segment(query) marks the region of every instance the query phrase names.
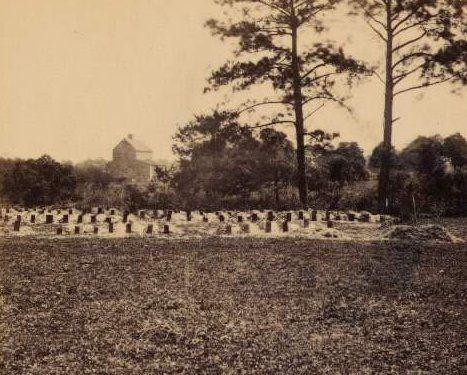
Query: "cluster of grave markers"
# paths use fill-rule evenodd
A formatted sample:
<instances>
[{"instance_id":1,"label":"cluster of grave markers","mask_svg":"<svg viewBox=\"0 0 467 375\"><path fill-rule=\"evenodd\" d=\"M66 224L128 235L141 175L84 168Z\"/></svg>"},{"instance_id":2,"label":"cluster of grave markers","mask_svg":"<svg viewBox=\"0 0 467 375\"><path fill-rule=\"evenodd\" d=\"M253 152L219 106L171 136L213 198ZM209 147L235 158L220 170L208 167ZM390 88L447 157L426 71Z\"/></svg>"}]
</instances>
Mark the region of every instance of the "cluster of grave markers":
<instances>
[{"instance_id":1,"label":"cluster of grave markers","mask_svg":"<svg viewBox=\"0 0 467 375\"><path fill-rule=\"evenodd\" d=\"M88 222L92 227L92 233L98 235L102 229L98 224L107 224L107 233L114 233L116 223L123 223L125 227L125 234L133 233L133 224L136 220L140 223L145 223L146 227L144 232L152 235L155 231L155 221L162 222L161 233L166 234L171 234L171 223L176 214L179 220L189 223L195 220L205 223L215 222L225 224L225 234L232 234L232 224L236 223L241 226L244 233L250 233L250 223L264 222L263 228L266 233L272 233L272 225L275 221L280 226L280 230L285 233L289 231L289 226L291 222L299 223L302 228L308 228L311 222L321 221L326 223L327 228L333 228L335 221L362 222L370 222L372 215L367 212L349 212L345 213L337 212L312 210L306 211L281 212L267 211L235 212L180 211L170 210L139 210L136 216L127 211L122 212L113 208L97 207L89 210L67 209L56 209L38 208L34 209L12 208L0 208L0 219L8 225L14 217L13 228L14 233L20 231L21 226L26 224L30 226L41 225L55 225L56 235L64 235L64 226L74 225L72 233L76 235L83 234L83 225ZM378 221L384 221L384 216L378 216Z\"/></svg>"}]
</instances>

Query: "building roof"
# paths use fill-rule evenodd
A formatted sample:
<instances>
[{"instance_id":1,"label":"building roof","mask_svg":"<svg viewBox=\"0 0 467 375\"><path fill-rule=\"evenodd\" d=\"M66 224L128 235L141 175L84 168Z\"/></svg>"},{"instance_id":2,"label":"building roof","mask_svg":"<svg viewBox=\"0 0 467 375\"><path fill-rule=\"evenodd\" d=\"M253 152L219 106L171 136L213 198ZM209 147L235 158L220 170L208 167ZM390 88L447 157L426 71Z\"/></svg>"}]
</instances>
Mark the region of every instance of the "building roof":
<instances>
[{"instance_id":1,"label":"building roof","mask_svg":"<svg viewBox=\"0 0 467 375\"><path fill-rule=\"evenodd\" d=\"M138 140L131 134L129 134L125 139L125 141L129 143L137 152L153 152L151 149L142 142Z\"/></svg>"}]
</instances>

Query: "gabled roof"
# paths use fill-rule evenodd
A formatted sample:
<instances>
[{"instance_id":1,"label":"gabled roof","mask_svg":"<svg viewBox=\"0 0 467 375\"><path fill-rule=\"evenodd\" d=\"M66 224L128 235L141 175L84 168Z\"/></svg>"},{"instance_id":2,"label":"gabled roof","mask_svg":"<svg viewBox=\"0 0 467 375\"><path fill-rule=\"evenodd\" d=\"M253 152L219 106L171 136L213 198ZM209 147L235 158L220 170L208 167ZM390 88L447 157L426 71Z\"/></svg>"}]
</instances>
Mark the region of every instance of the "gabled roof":
<instances>
[{"instance_id":1,"label":"gabled roof","mask_svg":"<svg viewBox=\"0 0 467 375\"><path fill-rule=\"evenodd\" d=\"M151 149L142 142L136 139L135 138L133 135L129 135L123 140L125 141L131 145L137 152L153 152Z\"/></svg>"}]
</instances>

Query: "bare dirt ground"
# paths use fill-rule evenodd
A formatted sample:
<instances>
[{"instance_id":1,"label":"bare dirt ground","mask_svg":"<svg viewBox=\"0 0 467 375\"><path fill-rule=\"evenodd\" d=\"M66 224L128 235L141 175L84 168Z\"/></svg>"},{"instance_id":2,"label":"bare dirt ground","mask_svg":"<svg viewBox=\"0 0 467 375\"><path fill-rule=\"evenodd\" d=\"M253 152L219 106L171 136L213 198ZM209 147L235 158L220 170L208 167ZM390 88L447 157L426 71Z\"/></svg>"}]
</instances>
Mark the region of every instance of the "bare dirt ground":
<instances>
[{"instance_id":1,"label":"bare dirt ground","mask_svg":"<svg viewBox=\"0 0 467 375\"><path fill-rule=\"evenodd\" d=\"M466 267L467 249L465 244L426 244L382 242L328 241L299 239L215 238L172 241L139 238L117 239L47 239L19 238L0 238L1 295L0 342L0 374L37 374L258 373L435 373L460 374L466 371L465 343L467 275Z\"/></svg>"}]
</instances>

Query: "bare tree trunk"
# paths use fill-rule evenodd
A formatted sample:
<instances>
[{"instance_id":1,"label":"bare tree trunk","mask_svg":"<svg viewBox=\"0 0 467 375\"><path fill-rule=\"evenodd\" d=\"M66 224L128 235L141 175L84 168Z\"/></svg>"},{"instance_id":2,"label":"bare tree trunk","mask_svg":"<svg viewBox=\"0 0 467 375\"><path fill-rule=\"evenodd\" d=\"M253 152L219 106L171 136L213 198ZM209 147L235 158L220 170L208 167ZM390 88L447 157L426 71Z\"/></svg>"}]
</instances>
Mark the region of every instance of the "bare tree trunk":
<instances>
[{"instance_id":1,"label":"bare tree trunk","mask_svg":"<svg viewBox=\"0 0 467 375\"><path fill-rule=\"evenodd\" d=\"M378 187L379 207L381 213L386 213L387 209L388 209L387 204L389 197L389 192L391 165L392 137L393 113L394 86L393 79L393 50L393 31L391 25L392 12L391 11L391 2L388 2L386 7L387 21L386 61L385 94L384 123L384 129L382 153L381 164Z\"/></svg>"},{"instance_id":2,"label":"bare tree trunk","mask_svg":"<svg viewBox=\"0 0 467 375\"><path fill-rule=\"evenodd\" d=\"M280 208L280 200L279 187L279 183L277 179L274 182L274 187L275 203L276 209L279 210Z\"/></svg>"},{"instance_id":3,"label":"bare tree trunk","mask_svg":"<svg viewBox=\"0 0 467 375\"><path fill-rule=\"evenodd\" d=\"M306 173L305 144L304 139L305 134L304 127L303 104L303 97L301 89L301 79L298 55L298 35L297 28L294 24L292 27L292 63L293 85L293 96L294 100L295 122L297 148L297 162L298 184L300 200L302 208L306 209L308 204L307 195L308 191Z\"/></svg>"}]
</instances>

